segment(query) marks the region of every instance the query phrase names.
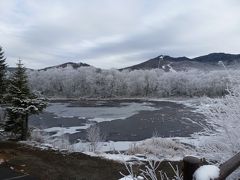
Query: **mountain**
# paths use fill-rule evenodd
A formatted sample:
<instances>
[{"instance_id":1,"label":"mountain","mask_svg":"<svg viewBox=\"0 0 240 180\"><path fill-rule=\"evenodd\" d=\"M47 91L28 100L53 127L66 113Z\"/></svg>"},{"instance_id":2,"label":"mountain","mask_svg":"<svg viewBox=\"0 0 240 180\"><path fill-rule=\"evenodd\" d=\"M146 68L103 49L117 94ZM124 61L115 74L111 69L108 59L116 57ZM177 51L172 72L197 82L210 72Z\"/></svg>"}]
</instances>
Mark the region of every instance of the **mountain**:
<instances>
[{"instance_id":1,"label":"mountain","mask_svg":"<svg viewBox=\"0 0 240 180\"><path fill-rule=\"evenodd\" d=\"M193 59L194 61L206 63L212 64L216 64L220 61L222 61L224 64L229 65L233 63L237 63L240 62L240 54L234 54L218 53L212 53L204 56L200 56Z\"/></svg>"},{"instance_id":2,"label":"mountain","mask_svg":"<svg viewBox=\"0 0 240 180\"><path fill-rule=\"evenodd\" d=\"M41 69L40 70L40 71L43 70L45 71L51 69L57 68L61 68L72 67L73 69L77 69L81 67L90 67L90 65L85 63L81 63L80 61L80 63L68 62L66 63L54 66L48 67Z\"/></svg>"},{"instance_id":3,"label":"mountain","mask_svg":"<svg viewBox=\"0 0 240 180\"><path fill-rule=\"evenodd\" d=\"M236 64L240 64L240 54L234 55L236 54L216 53L212 53L210 54L193 58L183 57L177 57L165 56L161 55L154 58L146 61L142 63L128 67L119 70L129 69L127 70L147 69L151 69L158 68L162 69L166 71L170 71L173 70L178 71L190 69L192 68L197 69L209 70L211 69L222 68L221 64L220 66L218 61L222 61L226 66L235 66Z\"/></svg>"}]
</instances>

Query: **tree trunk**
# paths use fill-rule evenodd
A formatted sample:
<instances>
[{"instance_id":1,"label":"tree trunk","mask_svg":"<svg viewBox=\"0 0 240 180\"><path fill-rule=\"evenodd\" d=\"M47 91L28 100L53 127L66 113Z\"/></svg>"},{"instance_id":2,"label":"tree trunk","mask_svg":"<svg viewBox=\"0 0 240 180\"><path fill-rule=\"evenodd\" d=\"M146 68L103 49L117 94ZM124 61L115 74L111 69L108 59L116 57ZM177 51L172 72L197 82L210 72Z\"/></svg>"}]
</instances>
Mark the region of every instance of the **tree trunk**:
<instances>
[{"instance_id":1,"label":"tree trunk","mask_svg":"<svg viewBox=\"0 0 240 180\"><path fill-rule=\"evenodd\" d=\"M28 115L27 113L24 117L23 115L23 120L22 131L21 140L25 141L26 139L27 141L28 131Z\"/></svg>"}]
</instances>

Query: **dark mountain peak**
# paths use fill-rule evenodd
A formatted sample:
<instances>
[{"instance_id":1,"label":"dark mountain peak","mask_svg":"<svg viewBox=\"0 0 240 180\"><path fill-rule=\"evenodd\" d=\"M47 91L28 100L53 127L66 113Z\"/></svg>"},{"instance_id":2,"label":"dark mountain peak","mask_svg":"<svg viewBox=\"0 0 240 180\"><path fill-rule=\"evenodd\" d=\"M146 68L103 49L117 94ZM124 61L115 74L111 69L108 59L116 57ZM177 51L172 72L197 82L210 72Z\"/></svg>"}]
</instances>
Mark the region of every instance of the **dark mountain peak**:
<instances>
[{"instance_id":1,"label":"dark mountain peak","mask_svg":"<svg viewBox=\"0 0 240 180\"><path fill-rule=\"evenodd\" d=\"M182 57L173 57L166 55L167 56L163 56L164 61L165 60L172 61L183 61L190 60L190 59L184 56Z\"/></svg>"},{"instance_id":2,"label":"dark mountain peak","mask_svg":"<svg viewBox=\"0 0 240 180\"><path fill-rule=\"evenodd\" d=\"M80 63L68 62L66 63L64 63L59 65L43 68L45 69L41 69L39 70L44 70L44 71L55 68L62 68L73 67L71 68L76 69L82 67L90 67L90 65L85 63L81 63L80 61Z\"/></svg>"},{"instance_id":3,"label":"dark mountain peak","mask_svg":"<svg viewBox=\"0 0 240 180\"><path fill-rule=\"evenodd\" d=\"M132 66L123 69L137 70L135 69L149 69L160 68L166 70L166 67L169 67L169 65L175 62L178 62L189 61L190 59L186 57L173 57L166 55L160 55L156 57L142 63ZM121 70L123 70L122 68Z\"/></svg>"},{"instance_id":4,"label":"dark mountain peak","mask_svg":"<svg viewBox=\"0 0 240 180\"><path fill-rule=\"evenodd\" d=\"M210 53L212 54L205 55L190 59L190 58L184 56L182 57L172 57L168 55L161 55L151 59L139 64L125 68L124 69L134 70L141 69L152 69L157 68L165 70L163 71L175 70L179 71L184 70L191 69L189 68L200 69L210 69L219 68L219 66L218 62L221 61L226 65L232 65L236 63L240 63L240 54L236 54L218 53Z\"/></svg>"},{"instance_id":5,"label":"dark mountain peak","mask_svg":"<svg viewBox=\"0 0 240 180\"><path fill-rule=\"evenodd\" d=\"M195 61L201 62L214 64L220 62L218 61L222 61L228 64L234 61L239 60L240 60L240 54L230 54L219 52L221 53L211 53L207 55L201 56L194 58L192 59Z\"/></svg>"}]
</instances>

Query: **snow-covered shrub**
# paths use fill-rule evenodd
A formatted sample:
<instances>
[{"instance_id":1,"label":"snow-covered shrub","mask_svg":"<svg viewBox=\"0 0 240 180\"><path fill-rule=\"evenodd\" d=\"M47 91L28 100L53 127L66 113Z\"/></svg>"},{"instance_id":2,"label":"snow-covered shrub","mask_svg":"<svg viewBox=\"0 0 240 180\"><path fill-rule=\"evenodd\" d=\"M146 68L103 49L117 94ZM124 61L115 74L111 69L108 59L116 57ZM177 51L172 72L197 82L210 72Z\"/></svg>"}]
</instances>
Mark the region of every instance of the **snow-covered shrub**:
<instances>
[{"instance_id":1,"label":"snow-covered shrub","mask_svg":"<svg viewBox=\"0 0 240 180\"><path fill-rule=\"evenodd\" d=\"M73 151L73 147L70 142L69 140L69 136L67 134L63 134L63 135L56 137L55 136L51 143L53 146L53 147L57 149L71 151L69 152Z\"/></svg>"},{"instance_id":2,"label":"snow-covered shrub","mask_svg":"<svg viewBox=\"0 0 240 180\"><path fill-rule=\"evenodd\" d=\"M96 125L91 125L87 130L87 140L90 142L89 147L89 151L94 152L95 152L101 147L102 143L103 142L105 138L103 134L101 133L100 128Z\"/></svg>"},{"instance_id":3,"label":"snow-covered shrub","mask_svg":"<svg viewBox=\"0 0 240 180\"><path fill-rule=\"evenodd\" d=\"M128 149L128 153L131 154L150 154L160 158L164 157L167 158L180 158L184 157L184 155L189 153L191 152L191 148L182 144L177 142L170 139L163 138L159 137L153 137L149 139L147 139L138 143L133 143L131 147Z\"/></svg>"},{"instance_id":4,"label":"snow-covered shrub","mask_svg":"<svg viewBox=\"0 0 240 180\"><path fill-rule=\"evenodd\" d=\"M29 139L30 141L34 141L40 143L46 143L50 137L51 136L47 135L49 134L40 129L34 128L30 130L30 135Z\"/></svg>"},{"instance_id":5,"label":"snow-covered shrub","mask_svg":"<svg viewBox=\"0 0 240 180\"><path fill-rule=\"evenodd\" d=\"M227 89L228 93L227 95L219 99L208 99L208 108L205 109L205 114L208 119L208 123L209 125L207 129L206 129L210 136L205 141L201 143L198 149L203 156L211 160L219 162L218 164L222 163L236 154L240 151L240 108L240 93L239 76L237 79L229 75L230 82ZM240 178L240 170L235 171L229 178Z\"/></svg>"},{"instance_id":6,"label":"snow-covered shrub","mask_svg":"<svg viewBox=\"0 0 240 180\"><path fill-rule=\"evenodd\" d=\"M169 179L176 180L183 180L183 176L181 172L178 167L174 168L170 162L169 165L171 168L174 174L174 176L173 178L169 178L168 174L159 169L161 162L159 161L148 160L143 168L138 172L134 172L133 168L133 164L124 162L127 171L129 174L130 175L126 175L120 172L120 174L124 177L120 179L123 180L145 180L143 179L150 180L171 180Z\"/></svg>"},{"instance_id":7,"label":"snow-covered shrub","mask_svg":"<svg viewBox=\"0 0 240 180\"><path fill-rule=\"evenodd\" d=\"M202 149L214 159L222 162L231 157L240 151L240 135L239 131L240 127L240 86L236 86L229 89L229 94L224 97L220 99L209 99L209 109L206 113L208 120L209 125L210 123L210 128L208 131L212 133L210 138L201 145Z\"/></svg>"}]
</instances>

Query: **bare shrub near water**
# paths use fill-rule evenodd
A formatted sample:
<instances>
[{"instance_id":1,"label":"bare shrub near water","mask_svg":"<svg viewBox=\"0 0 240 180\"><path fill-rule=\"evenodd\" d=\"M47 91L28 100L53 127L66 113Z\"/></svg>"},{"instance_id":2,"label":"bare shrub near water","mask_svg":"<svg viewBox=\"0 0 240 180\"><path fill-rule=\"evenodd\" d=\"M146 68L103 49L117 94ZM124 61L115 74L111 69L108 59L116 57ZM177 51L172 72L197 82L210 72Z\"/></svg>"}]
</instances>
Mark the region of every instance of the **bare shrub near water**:
<instances>
[{"instance_id":1,"label":"bare shrub near water","mask_svg":"<svg viewBox=\"0 0 240 180\"><path fill-rule=\"evenodd\" d=\"M47 133L40 129L36 128L32 129L30 129L30 135L29 139L30 141L34 141L40 143L46 143L48 138L49 138L49 135Z\"/></svg>"},{"instance_id":2,"label":"bare shrub near water","mask_svg":"<svg viewBox=\"0 0 240 180\"><path fill-rule=\"evenodd\" d=\"M137 143L133 143L129 149L128 148L128 153L131 154L150 154L160 158L161 157L184 157L184 155L189 153L193 150L189 147L177 142L173 141L174 140L158 137L152 137L152 138L144 140L144 141Z\"/></svg>"},{"instance_id":3,"label":"bare shrub near water","mask_svg":"<svg viewBox=\"0 0 240 180\"><path fill-rule=\"evenodd\" d=\"M92 125L87 129L87 133L86 135L87 139L90 143L89 147L89 151L94 152L95 152L101 147L102 143L105 139L105 136L101 133L100 128L96 125Z\"/></svg>"},{"instance_id":4,"label":"bare shrub near water","mask_svg":"<svg viewBox=\"0 0 240 180\"><path fill-rule=\"evenodd\" d=\"M54 148L62 150L73 151L73 147L70 142L68 134L64 134L62 135L57 137L53 139L52 144Z\"/></svg>"}]
</instances>

